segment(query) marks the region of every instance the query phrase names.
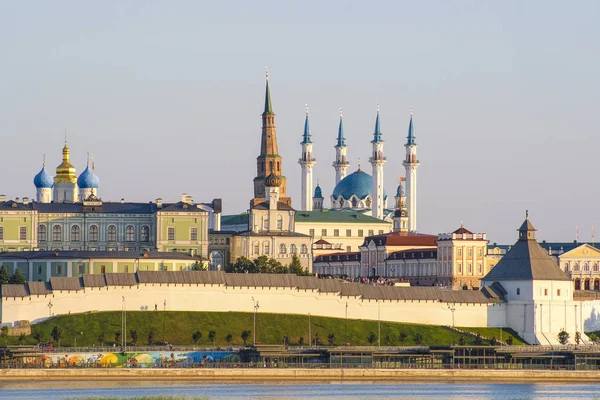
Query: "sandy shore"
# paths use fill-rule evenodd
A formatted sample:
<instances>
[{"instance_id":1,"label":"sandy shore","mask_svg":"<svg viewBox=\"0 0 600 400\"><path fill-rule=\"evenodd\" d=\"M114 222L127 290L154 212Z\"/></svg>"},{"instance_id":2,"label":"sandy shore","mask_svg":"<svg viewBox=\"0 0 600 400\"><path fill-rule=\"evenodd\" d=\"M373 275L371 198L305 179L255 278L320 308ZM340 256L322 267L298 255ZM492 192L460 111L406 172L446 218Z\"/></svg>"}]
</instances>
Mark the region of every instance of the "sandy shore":
<instances>
[{"instance_id":1,"label":"sandy shore","mask_svg":"<svg viewBox=\"0 0 600 400\"><path fill-rule=\"evenodd\" d=\"M0 370L0 381L80 381L84 380L145 381L173 380L229 383L254 382L318 382L371 381L434 381L529 382L600 382L600 371L553 371L531 370L472 370L380 369L125 369L10 369Z\"/></svg>"}]
</instances>

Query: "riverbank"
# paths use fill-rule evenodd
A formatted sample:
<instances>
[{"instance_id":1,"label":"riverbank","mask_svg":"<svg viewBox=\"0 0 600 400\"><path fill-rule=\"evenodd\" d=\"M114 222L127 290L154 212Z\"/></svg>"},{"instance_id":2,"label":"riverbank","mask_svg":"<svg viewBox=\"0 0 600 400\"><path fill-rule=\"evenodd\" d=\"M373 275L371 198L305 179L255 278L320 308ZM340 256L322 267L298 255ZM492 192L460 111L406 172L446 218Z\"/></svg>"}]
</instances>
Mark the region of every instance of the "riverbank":
<instances>
[{"instance_id":1,"label":"riverbank","mask_svg":"<svg viewBox=\"0 0 600 400\"><path fill-rule=\"evenodd\" d=\"M137 369L120 368L116 369L8 369L0 370L0 381L85 381L99 380L126 381L130 380L139 381L179 380L183 381L228 382L236 383L285 382L331 382L354 381L434 381L529 382L598 382L600 378L600 371L528 370L514 370L408 369L220 369L213 368L205 369Z\"/></svg>"}]
</instances>

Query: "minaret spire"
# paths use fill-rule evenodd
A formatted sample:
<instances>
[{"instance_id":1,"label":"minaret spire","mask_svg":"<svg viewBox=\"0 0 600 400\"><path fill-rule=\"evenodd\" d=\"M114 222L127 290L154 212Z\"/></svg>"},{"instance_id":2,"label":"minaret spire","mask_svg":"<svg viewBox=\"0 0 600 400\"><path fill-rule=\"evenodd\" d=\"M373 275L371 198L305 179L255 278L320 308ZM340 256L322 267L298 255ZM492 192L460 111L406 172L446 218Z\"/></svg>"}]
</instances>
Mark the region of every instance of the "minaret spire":
<instances>
[{"instance_id":1,"label":"minaret spire","mask_svg":"<svg viewBox=\"0 0 600 400\"><path fill-rule=\"evenodd\" d=\"M372 216L379 219L383 219L384 215L385 203L383 185L384 187L383 168L387 160L384 155L383 147L384 143L380 127L380 115L379 104L378 102L376 120L372 143L372 155L369 160L372 166Z\"/></svg>"},{"instance_id":2,"label":"minaret spire","mask_svg":"<svg viewBox=\"0 0 600 400\"><path fill-rule=\"evenodd\" d=\"M345 143L344 131L343 126L343 115L341 107L340 109L339 124L338 129L337 142L334 147L336 152L336 158L332 165L336 171L336 175L335 184L339 183L342 179L346 177L348 168L350 164L347 160L347 146Z\"/></svg>"},{"instance_id":3,"label":"minaret spire","mask_svg":"<svg viewBox=\"0 0 600 400\"><path fill-rule=\"evenodd\" d=\"M317 161L313 158L312 149L312 145L309 121L309 109L307 104L305 107L306 112L303 136L303 139L301 143L302 149L301 157L298 162L300 165L302 170L301 175L301 210L310 211L313 209L313 202L311 197L312 193L313 177L313 168L316 162Z\"/></svg>"},{"instance_id":4,"label":"minaret spire","mask_svg":"<svg viewBox=\"0 0 600 400\"><path fill-rule=\"evenodd\" d=\"M264 110L264 114L273 114L269 84L269 76L268 67L265 67L266 84L265 105Z\"/></svg>"},{"instance_id":5,"label":"minaret spire","mask_svg":"<svg viewBox=\"0 0 600 400\"><path fill-rule=\"evenodd\" d=\"M417 230L417 169L420 164L417 158L417 145L415 140L413 120L413 113L411 108L410 113L410 117L407 140L405 145L406 151L406 157L403 162L406 172L406 185L407 199L408 219L409 231L413 232Z\"/></svg>"}]
</instances>

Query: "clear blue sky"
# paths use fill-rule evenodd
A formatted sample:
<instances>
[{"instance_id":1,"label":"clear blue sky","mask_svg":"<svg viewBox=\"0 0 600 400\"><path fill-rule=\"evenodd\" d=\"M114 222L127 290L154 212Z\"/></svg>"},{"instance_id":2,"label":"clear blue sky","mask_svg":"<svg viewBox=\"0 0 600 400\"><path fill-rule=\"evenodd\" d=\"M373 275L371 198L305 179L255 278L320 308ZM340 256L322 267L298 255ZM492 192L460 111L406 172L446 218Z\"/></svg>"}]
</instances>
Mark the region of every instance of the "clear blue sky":
<instances>
[{"instance_id":1,"label":"clear blue sky","mask_svg":"<svg viewBox=\"0 0 600 400\"><path fill-rule=\"evenodd\" d=\"M245 211L253 194L252 184L259 147L265 64L269 66L280 151L291 197L299 205L300 183L299 155L305 104L309 104L316 159L315 176L328 196L334 181L333 159L339 107L343 108L352 171L359 156L366 171L376 106L380 102L386 157L385 180L387 193L393 194L401 175L409 108L413 107L419 152L419 230L434 233L456 230L462 220L468 229L487 233L492 241L512 243L527 208L541 239L571 241L575 236L575 226L579 224L580 240L589 240L592 222L600 224L596 176L600 143L600 47L600 5L595 1L138 1L0 1L0 134L2 146L0 192L11 197L34 197L33 177L39 170L45 152L50 172L59 164L65 127L77 172L84 170L87 151L92 152L101 181L99 196L106 200L177 200L183 191L199 202L222 196L226 214Z\"/></svg>"}]
</instances>

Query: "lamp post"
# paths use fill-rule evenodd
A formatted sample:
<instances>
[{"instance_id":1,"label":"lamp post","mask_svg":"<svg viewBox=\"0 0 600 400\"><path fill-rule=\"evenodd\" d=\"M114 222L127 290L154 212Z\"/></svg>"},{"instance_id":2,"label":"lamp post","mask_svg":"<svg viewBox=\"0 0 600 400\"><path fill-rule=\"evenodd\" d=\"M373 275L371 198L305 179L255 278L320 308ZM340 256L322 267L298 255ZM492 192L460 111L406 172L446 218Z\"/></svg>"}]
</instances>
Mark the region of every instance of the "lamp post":
<instances>
[{"instance_id":1,"label":"lamp post","mask_svg":"<svg viewBox=\"0 0 600 400\"><path fill-rule=\"evenodd\" d=\"M53 305L51 301L52 300L50 300L47 306L48 306L49 310L49 319L51 316L51 312Z\"/></svg>"},{"instance_id":2,"label":"lamp post","mask_svg":"<svg viewBox=\"0 0 600 400\"><path fill-rule=\"evenodd\" d=\"M381 323L380 314L380 303L379 299L376 300L378 307L378 347L381 347L381 328L380 321Z\"/></svg>"},{"instance_id":3,"label":"lamp post","mask_svg":"<svg viewBox=\"0 0 600 400\"><path fill-rule=\"evenodd\" d=\"M253 332L253 345L256 346L256 317L257 311L259 307L259 303L252 297L253 304L254 310Z\"/></svg>"},{"instance_id":4,"label":"lamp post","mask_svg":"<svg viewBox=\"0 0 600 400\"><path fill-rule=\"evenodd\" d=\"M165 339L165 335L166 317L166 298L163 303L163 344L166 344Z\"/></svg>"},{"instance_id":5,"label":"lamp post","mask_svg":"<svg viewBox=\"0 0 600 400\"><path fill-rule=\"evenodd\" d=\"M452 313L452 319L453 337L453 345L455 345L455 336L456 338L455 324L454 313L456 309L454 304L451 306L449 306L449 309Z\"/></svg>"},{"instance_id":6,"label":"lamp post","mask_svg":"<svg viewBox=\"0 0 600 400\"><path fill-rule=\"evenodd\" d=\"M347 345L347 328L348 310L348 303L346 300L345 311L345 334L344 345Z\"/></svg>"},{"instance_id":7,"label":"lamp post","mask_svg":"<svg viewBox=\"0 0 600 400\"><path fill-rule=\"evenodd\" d=\"M312 314L308 313L308 323L309 341L309 345L312 346L312 342L311 325L311 315Z\"/></svg>"},{"instance_id":8,"label":"lamp post","mask_svg":"<svg viewBox=\"0 0 600 400\"><path fill-rule=\"evenodd\" d=\"M127 351L126 350L126 304L126 300L124 296L122 296L122 336L121 334L123 352Z\"/></svg>"}]
</instances>

